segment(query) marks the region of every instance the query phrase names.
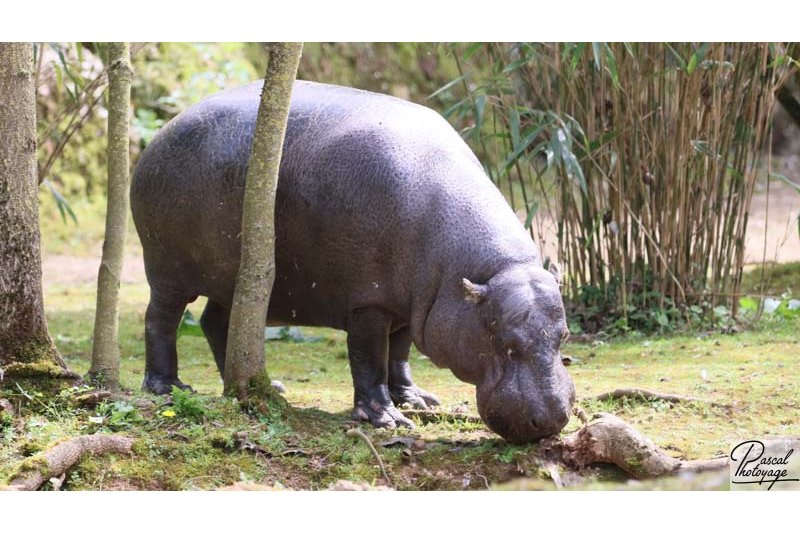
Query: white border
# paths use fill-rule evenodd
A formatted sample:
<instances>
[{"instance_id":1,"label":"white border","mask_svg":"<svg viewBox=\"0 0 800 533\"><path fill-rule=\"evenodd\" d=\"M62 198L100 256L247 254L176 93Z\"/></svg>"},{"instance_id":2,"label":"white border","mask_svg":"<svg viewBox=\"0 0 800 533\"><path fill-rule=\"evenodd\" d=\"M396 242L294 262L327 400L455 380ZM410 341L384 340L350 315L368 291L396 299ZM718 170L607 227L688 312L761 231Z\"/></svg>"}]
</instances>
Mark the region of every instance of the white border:
<instances>
[{"instance_id":1,"label":"white border","mask_svg":"<svg viewBox=\"0 0 800 533\"><path fill-rule=\"evenodd\" d=\"M139 0L115 3L111 0L40 0L31 2L9 1L4 3L0 20L0 40L99 41L271 41L294 40L317 41L514 41L518 40L561 41L643 41L662 40L685 41L797 41L798 8L787 2L672 0L668 2L648 2L641 0L566 0L545 2L533 0L497 0L477 2L473 0L281 0L275 1L213 0Z\"/></svg>"}]
</instances>

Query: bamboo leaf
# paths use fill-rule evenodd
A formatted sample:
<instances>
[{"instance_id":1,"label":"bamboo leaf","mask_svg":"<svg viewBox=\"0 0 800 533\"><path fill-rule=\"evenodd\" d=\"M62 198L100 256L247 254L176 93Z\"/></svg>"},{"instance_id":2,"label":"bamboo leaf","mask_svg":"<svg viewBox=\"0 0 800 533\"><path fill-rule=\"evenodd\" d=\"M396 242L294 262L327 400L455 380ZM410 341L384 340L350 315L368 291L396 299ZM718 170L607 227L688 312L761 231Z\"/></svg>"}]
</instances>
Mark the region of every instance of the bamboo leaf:
<instances>
[{"instance_id":1,"label":"bamboo leaf","mask_svg":"<svg viewBox=\"0 0 800 533\"><path fill-rule=\"evenodd\" d=\"M427 99L431 99L448 90L458 83L465 79L465 74L464 76L460 76L441 87L427 97Z\"/></svg>"},{"instance_id":2,"label":"bamboo leaf","mask_svg":"<svg viewBox=\"0 0 800 533\"><path fill-rule=\"evenodd\" d=\"M594 59L595 70L600 70L602 62L601 57L602 57L601 48L601 43L593 42L592 47Z\"/></svg>"},{"instance_id":3,"label":"bamboo leaf","mask_svg":"<svg viewBox=\"0 0 800 533\"><path fill-rule=\"evenodd\" d=\"M482 94L475 97L475 128L478 133L482 128L485 114L486 96Z\"/></svg>"},{"instance_id":4,"label":"bamboo leaf","mask_svg":"<svg viewBox=\"0 0 800 533\"><path fill-rule=\"evenodd\" d=\"M691 57L687 66L686 73L690 75L693 73L697 66L698 62L698 58L697 53L693 53Z\"/></svg>"},{"instance_id":5,"label":"bamboo leaf","mask_svg":"<svg viewBox=\"0 0 800 533\"><path fill-rule=\"evenodd\" d=\"M582 42L577 44L573 50L573 53L571 62L571 66L573 71L576 69L579 62L582 56L586 46L586 42Z\"/></svg>"},{"instance_id":6,"label":"bamboo leaf","mask_svg":"<svg viewBox=\"0 0 800 533\"><path fill-rule=\"evenodd\" d=\"M527 214L526 219L524 225L525 229L529 229L531 227L532 221L539 208L539 201L533 200L528 204L527 209Z\"/></svg>"},{"instance_id":7,"label":"bamboo leaf","mask_svg":"<svg viewBox=\"0 0 800 533\"><path fill-rule=\"evenodd\" d=\"M620 84L616 60L613 51L607 43L603 43L604 50L605 54L605 58L608 65L608 69L615 87L619 88Z\"/></svg>"},{"instance_id":8,"label":"bamboo leaf","mask_svg":"<svg viewBox=\"0 0 800 533\"><path fill-rule=\"evenodd\" d=\"M523 140L519 144L517 148L507 157L502 173L504 176L530 146L533 142L544 130L544 126L542 125L535 128L527 134Z\"/></svg>"},{"instance_id":9,"label":"bamboo leaf","mask_svg":"<svg viewBox=\"0 0 800 533\"><path fill-rule=\"evenodd\" d=\"M520 120L519 113L516 108L512 108L509 115L509 124L511 132L512 147L515 151L518 148L520 140Z\"/></svg>"},{"instance_id":10,"label":"bamboo leaf","mask_svg":"<svg viewBox=\"0 0 800 533\"><path fill-rule=\"evenodd\" d=\"M665 45L679 65L679 69L686 70L687 65L685 60L681 56L669 43L665 43Z\"/></svg>"},{"instance_id":11,"label":"bamboo leaf","mask_svg":"<svg viewBox=\"0 0 800 533\"><path fill-rule=\"evenodd\" d=\"M51 193L55 201L63 222L65 225L67 222L67 214L72 219L74 224L77 225L78 221L76 216L69 203L57 189L53 183L49 179L45 178L41 183L46 186Z\"/></svg>"},{"instance_id":12,"label":"bamboo leaf","mask_svg":"<svg viewBox=\"0 0 800 533\"><path fill-rule=\"evenodd\" d=\"M465 51L463 55L463 58L465 61L472 57L477 51L481 49L484 43L480 42L476 42L471 44Z\"/></svg>"},{"instance_id":13,"label":"bamboo leaf","mask_svg":"<svg viewBox=\"0 0 800 533\"><path fill-rule=\"evenodd\" d=\"M459 110L465 103L467 99L462 99L454 104L449 108L442 112L442 116L445 118L449 118L452 114Z\"/></svg>"},{"instance_id":14,"label":"bamboo leaf","mask_svg":"<svg viewBox=\"0 0 800 533\"><path fill-rule=\"evenodd\" d=\"M778 179L778 180L783 182L800 193L800 184L794 182L784 175L779 173L770 173L769 176L774 179Z\"/></svg>"}]
</instances>

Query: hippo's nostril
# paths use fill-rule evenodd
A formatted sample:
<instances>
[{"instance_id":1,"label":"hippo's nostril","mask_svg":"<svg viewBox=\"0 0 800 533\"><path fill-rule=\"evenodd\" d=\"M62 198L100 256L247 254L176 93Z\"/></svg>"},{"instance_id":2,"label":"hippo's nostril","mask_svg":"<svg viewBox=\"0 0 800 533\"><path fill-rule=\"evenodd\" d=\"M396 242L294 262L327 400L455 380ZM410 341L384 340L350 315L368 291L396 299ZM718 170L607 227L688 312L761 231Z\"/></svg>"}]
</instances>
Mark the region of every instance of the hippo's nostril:
<instances>
[{"instance_id":1,"label":"hippo's nostril","mask_svg":"<svg viewBox=\"0 0 800 533\"><path fill-rule=\"evenodd\" d=\"M536 420L532 418L529 421L530 426L535 430L538 430L539 426Z\"/></svg>"}]
</instances>

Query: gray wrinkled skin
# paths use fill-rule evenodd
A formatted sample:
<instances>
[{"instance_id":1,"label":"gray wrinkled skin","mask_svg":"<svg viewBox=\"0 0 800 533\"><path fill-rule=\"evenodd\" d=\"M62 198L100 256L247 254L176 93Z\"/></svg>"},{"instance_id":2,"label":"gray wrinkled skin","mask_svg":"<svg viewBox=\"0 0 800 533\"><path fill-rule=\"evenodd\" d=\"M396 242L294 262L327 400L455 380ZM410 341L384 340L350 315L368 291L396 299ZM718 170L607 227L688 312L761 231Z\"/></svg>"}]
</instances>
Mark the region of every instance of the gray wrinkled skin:
<instances>
[{"instance_id":1,"label":"gray wrinkled skin","mask_svg":"<svg viewBox=\"0 0 800 533\"><path fill-rule=\"evenodd\" d=\"M423 409L438 404L436 397L413 384L407 358L412 342L438 366L451 369L459 379L476 385L479 411L488 426L511 442L529 442L558 432L567 423L575 389L560 359L559 346L567 327L557 282L542 266L534 244L460 136L435 111L395 98L353 89L307 82L295 83L276 200L276 278L269 309L268 323L322 326L345 330L355 391L354 416L380 426L411 425L395 406L407 403ZM179 385L175 333L185 306L201 294L210 299L200 321L221 372L224 367L229 312L238 268L243 187L262 82L219 93L185 111L163 128L139 160L132 182L131 207L142 245L151 294L145 329L147 358L144 388L160 395Z\"/></svg>"}]
</instances>

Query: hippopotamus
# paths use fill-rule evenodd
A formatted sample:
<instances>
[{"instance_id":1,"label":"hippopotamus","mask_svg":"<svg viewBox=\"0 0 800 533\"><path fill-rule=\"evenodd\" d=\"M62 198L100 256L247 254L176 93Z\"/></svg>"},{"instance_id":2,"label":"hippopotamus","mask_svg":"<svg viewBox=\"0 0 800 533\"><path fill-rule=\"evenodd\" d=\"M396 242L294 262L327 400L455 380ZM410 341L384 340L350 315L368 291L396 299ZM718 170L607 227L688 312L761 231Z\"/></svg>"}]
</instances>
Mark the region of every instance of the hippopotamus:
<instances>
[{"instance_id":1,"label":"hippopotamus","mask_svg":"<svg viewBox=\"0 0 800 533\"><path fill-rule=\"evenodd\" d=\"M293 89L275 203L275 279L268 308L267 324L319 326L345 330L354 391L354 417L380 427L412 426L397 406L430 408L438 404L437 397L414 384L408 360L412 343L437 366L450 369L458 379L476 386L478 412L489 428L513 443L528 443L558 433L568 421L575 389L560 357L560 344L568 333L560 288L554 273L544 268L536 245L462 138L436 111L391 96L320 83L296 81ZM241 219L245 179L263 82L219 92L185 110L161 129L141 155L132 179L131 209L142 245L150 298L145 317L146 364L143 388L159 395L169 392L172 386L185 387L178 377L176 332L186 305L202 295L208 298L200 322L220 372L224 371L229 317L240 258Z\"/></svg>"}]
</instances>

